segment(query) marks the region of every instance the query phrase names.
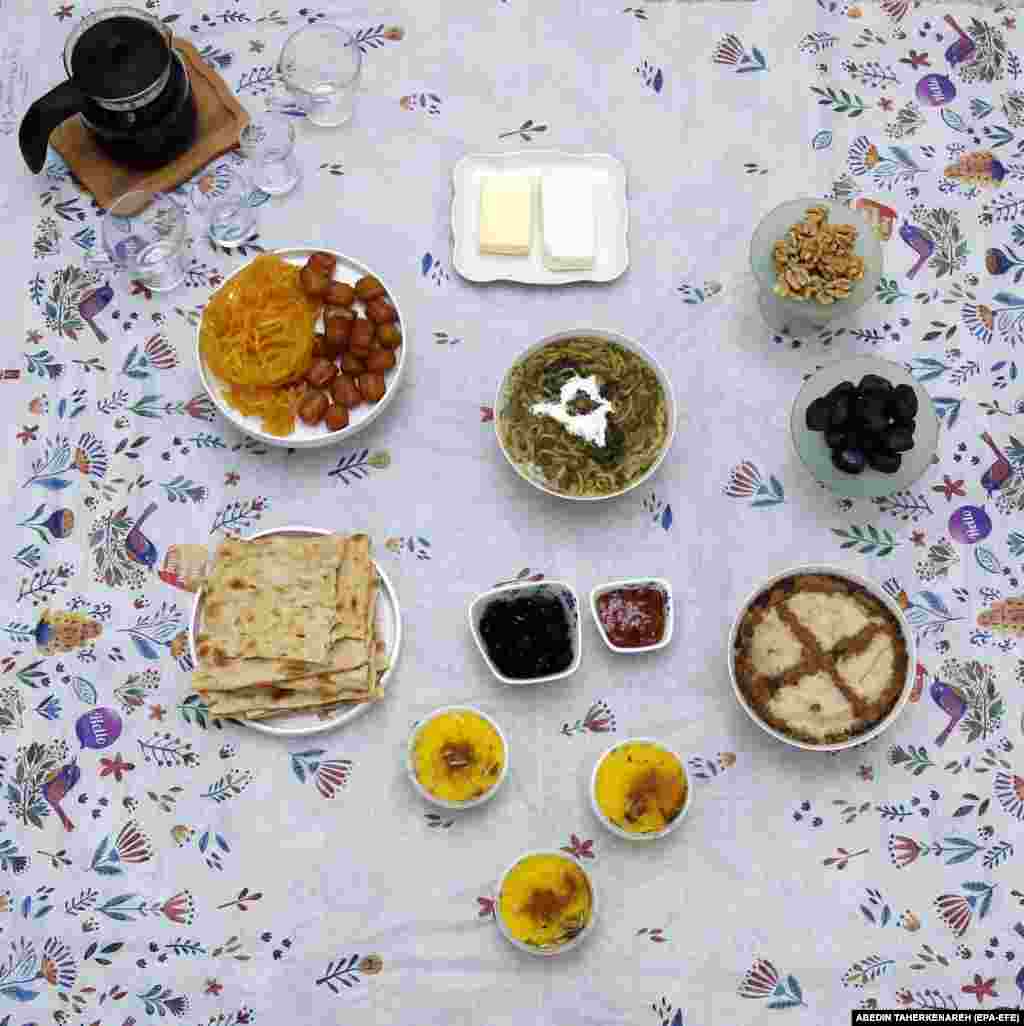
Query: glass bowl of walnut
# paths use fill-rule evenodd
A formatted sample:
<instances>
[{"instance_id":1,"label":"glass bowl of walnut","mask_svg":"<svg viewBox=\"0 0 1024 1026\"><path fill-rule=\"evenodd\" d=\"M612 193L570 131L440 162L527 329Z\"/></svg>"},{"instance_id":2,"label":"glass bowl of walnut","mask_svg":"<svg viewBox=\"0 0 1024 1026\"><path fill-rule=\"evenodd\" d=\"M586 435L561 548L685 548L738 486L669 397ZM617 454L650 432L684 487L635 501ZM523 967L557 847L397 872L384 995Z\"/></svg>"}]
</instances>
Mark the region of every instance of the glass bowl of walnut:
<instances>
[{"instance_id":1,"label":"glass bowl of walnut","mask_svg":"<svg viewBox=\"0 0 1024 1026\"><path fill-rule=\"evenodd\" d=\"M873 296L883 271L881 240L865 214L835 201L805 197L789 201L768 212L753 234L750 254L751 266L759 287L761 312L772 327L794 334L819 331L830 322L853 313Z\"/></svg>"}]
</instances>

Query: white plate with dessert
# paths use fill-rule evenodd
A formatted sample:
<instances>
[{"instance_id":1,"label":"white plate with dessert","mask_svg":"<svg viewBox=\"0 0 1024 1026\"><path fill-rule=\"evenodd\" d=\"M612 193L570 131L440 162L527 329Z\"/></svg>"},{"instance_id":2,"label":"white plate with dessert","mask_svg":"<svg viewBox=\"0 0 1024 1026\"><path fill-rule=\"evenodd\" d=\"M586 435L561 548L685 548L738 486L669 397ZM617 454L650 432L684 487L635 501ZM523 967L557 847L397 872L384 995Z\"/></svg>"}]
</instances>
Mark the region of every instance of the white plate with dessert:
<instances>
[{"instance_id":1,"label":"white plate with dessert","mask_svg":"<svg viewBox=\"0 0 1024 1026\"><path fill-rule=\"evenodd\" d=\"M620 276L629 265L627 183L625 166L608 154L575 154L551 149L466 155L453 168L451 221L454 268L462 277L475 282L506 281L546 285L585 281L609 282Z\"/></svg>"}]
</instances>

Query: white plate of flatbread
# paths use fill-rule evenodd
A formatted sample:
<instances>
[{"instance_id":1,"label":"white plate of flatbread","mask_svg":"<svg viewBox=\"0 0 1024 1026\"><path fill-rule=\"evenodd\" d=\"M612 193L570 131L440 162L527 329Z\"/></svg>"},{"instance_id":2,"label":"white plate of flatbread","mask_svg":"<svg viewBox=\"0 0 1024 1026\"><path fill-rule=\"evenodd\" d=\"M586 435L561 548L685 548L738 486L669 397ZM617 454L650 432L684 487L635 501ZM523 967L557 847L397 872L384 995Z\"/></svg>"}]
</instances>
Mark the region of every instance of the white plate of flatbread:
<instances>
[{"instance_id":1,"label":"white plate of flatbread","mask_svg":"<svg viewBox=\"0 0 1024 1026\"><path fill-rule=\"evenodd\" d=\"M194 665L192 687L207 704L211 718L231 718L262 732L279 736L305 736L331 730L358 717L383 696L396 664L403 636L399 602L391 581L371 556L368 534L341 534L300 524L258 532L247 539L228 537L213 556L194 603L189 641Z\"/></svg>"}]
</instances>

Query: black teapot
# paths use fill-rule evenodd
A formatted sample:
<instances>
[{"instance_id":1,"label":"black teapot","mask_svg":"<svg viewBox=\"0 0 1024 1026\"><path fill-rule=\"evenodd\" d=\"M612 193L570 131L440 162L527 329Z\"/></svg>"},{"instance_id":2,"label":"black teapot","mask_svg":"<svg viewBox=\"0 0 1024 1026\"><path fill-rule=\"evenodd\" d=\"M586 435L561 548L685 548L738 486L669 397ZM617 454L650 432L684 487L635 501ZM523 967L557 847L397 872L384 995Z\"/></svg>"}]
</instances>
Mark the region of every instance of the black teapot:
<instances>
[{"instance_id":1,"label":"black teapot","mask_svg":"<svg viewBox=\"0 0 1024 1026\"><path fill-rule=\"evenodd\" d=\"M173 48L171 29L159 20L136 8L124 6L104 9L84 19L68 38L62 59L69 78L30 106L19 127L19 144L27 166L37 174L44 166L49 136L66 119L78 114L103 150L115 161L136 168L154 168L167 163L190 147L196 136L197 113L185 62Z\"/></svg>"}]
</instances>

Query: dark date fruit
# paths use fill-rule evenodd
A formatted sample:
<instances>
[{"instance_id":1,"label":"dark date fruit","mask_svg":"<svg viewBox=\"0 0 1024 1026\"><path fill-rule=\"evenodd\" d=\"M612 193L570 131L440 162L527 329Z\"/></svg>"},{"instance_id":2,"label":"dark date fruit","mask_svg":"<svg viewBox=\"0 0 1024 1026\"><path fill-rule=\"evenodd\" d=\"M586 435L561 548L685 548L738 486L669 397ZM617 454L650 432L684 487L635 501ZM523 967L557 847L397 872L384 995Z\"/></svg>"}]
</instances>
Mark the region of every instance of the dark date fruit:
<instances>
[{"instance_id":1,"label":"dark date fruit","mask_svg":"<svg viewBox=\"0 0 1024 1026\"><path fill-rule=\"evenodd\" d=\"M850 381L843 381L834 387L828 394L827 398L831 399L842 394L853 394L855 391L855 385Z\"/></svg>"},{"instance_id":2,"label":"dark date fruit","mask_svg":"<svg viewBox=\"0 0 1024 1026\"><path fill-rule=\"evenodd\" d=\"M863 393L878 392L887 394L893 390L893 387L889 381L877 375L872 374L868 374L863 376L858 386L858 390Z\"/></svg>"},{"instance_id":3,"label":"dark date fruit","mask_svg":"<svg viewBox=\"0 0 1024 1026\"><path fill-rule=\"evenodd\" d=\"M883 437L886 447L893 452L900 453L908 451L912 449L914 444L913 434L905 428L894 426L887 429Z\"/></svg>"},{"instance_id":4,"label":"dark date fruit","mask_svg":"<svg viewBox=\"0 0 1024 1026\"><path fill-rule=\"evenodd\" d=\"M860 427L870 434L879 434L889 426L889 418L886 413L884 397L877 393L870 392L865 394L859 394L854 405L854 417Z\"/></svg>"},{"instance_id":5,"label":"dark date fruit","mask_svg":"<svg viewBox=\"0 0 1024 1026\"><path fill-rule=\"evenodd\" d=\"M914 389L908 385L902 384L892 391L892 395L888 397L887 411L891 417L899 423L905 425L914 420L918 411L919 403Z\"/></svg>"},{"instance_id":6,"label":"dark date fruit","mask_svg":"<svg viewBox=\"0 0 1024 1026\"><path fill-rule=\"evenodd\" d=\"M849 394L845 393L841 394L832 398L830 411L829 426L832 428L842 428L849 422L851 413L851 398Z\"/></svg>"},{"instance_id":7,"label":"dark date fruit","mask_svg":"<svg viewBox=\"0 0 1024 1026\"><path fill-rule=\"evenodd\" d=\"M826 443L830 449L840 449L845 448L848 443L849 435L845 430L839 429L830 429L825 432L825 439Z\"/></svg>"},{"instance_id":8,"label":"dark date fruit","mask_svg":"<svg viewBox=\"0 0 1024 1026\"><path fill-rule=\"evenodd\" d=\"M898 472L901 466L902 458L900 454L883 448L867 453L868 465L875 470L887 474L894 474Z\"/></svg>"},{"instance_id":9,"label":"dark date fruit","mask_svg":"<svg viewBox=\"0 0 1024 1026\"><path fill-rule=\"evenodd\" d=\"M831 409L830 401L824 397L819 397L811 402L807 408L805 416L807 429L817 432L826 430L829 424Z\"/></svg>"},{"instance_id":10,"label":"dark date fruit","mask_svg":"<svg viewBox=\"0 0 1024 1026\"><path fill-rule=\"evenodd\" d=\"M832 456L833 464L841 471L851 474L861 474L866 467L866 455L861 449L848 447L840 450L834 450Z\"/></svg>"}]
</instances>

